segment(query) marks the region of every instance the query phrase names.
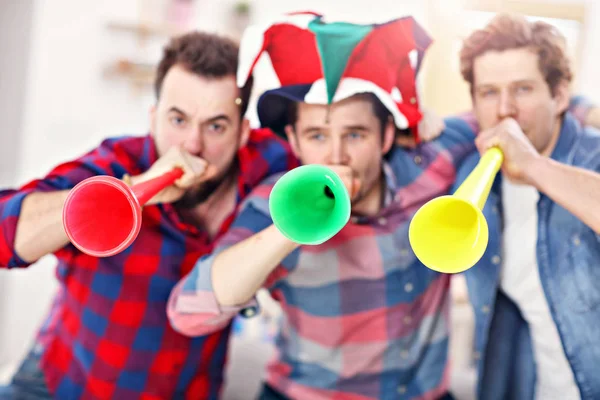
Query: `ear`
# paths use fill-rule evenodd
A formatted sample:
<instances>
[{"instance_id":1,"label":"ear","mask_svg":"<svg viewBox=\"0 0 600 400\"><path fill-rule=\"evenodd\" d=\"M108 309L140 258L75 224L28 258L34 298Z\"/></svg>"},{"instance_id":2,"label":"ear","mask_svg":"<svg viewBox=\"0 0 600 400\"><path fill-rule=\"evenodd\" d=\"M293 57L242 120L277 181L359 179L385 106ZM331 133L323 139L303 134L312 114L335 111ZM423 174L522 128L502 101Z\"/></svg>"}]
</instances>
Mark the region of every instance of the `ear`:
<instances>
[{"instance_id":1,"label":"ear","mask_svg":"<svg viewBox=\"0 0 600 400\"><path fill-rule=\"evenodd\" d=\"M292 126L288 124L288 125L285 126L285 132L289 143L293 153L296 158L300 159L300 151L297 136Z\"/></svg>"},{"instance_id":2,"label":"ear","mask_svg":"<svg viewBox=\"0 0 600 400\"><path fill-rule=\"evenodd\" d=\"M151 132L154 134L156 133L156 122L157 124L156 117L156 105L152 105L150 108L149 113L149 119Z\"/></svg>"},{"instance_id":3,"label":"ear","mask_svg":"<svg viewBox=\"0 0 600 400\"><path fill-rule=\"evenodd\" d=\"M382 154L387 154L393 145L395 139L396 127L392 119L388 119L388 120L384 129L383 136L382 150Z\"/></svg>"},{"instance_id":4,"label":"ear","mask_svg":"<svg viewBox=\"0 0 600 400\"><path fill-rule=\"evenodd\" d=\"M243 118L241 122L240 129L240 139L238 149L242 148L242 147L246 146L248 140L250 135L251 130L250 126L250 122L247 118Z\"/></svg>"},{"instance_id":5,"label":"ear","mask_svg":"<svg viewBox=\"0 0 600 400\"><path fill-rule=\"evenodd\" d=\"M561 115L568 110L570 101L570 97L569 82L562 80L564 81L559 82L555 88L554 95L554 100L556 104L557 110L557 114Z\"/></svg>"}]
</instances>

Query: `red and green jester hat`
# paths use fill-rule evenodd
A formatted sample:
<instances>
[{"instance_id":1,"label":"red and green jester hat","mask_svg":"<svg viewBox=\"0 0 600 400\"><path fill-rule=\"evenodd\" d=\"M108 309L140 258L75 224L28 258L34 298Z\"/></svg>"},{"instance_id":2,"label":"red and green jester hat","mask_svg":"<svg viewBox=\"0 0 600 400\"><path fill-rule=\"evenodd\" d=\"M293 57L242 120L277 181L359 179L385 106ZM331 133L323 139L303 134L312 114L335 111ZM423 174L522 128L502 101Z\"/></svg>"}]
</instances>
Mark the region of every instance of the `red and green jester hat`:
<instances>
[{"instance_id":1,"label":"red and green jester hat","mask_svg":"<svg viewBox=\"0 0 600 400\"><path fill-rule=\"evenodd\" d=\"M241 40L237 82L239 87L243 87L263 52L268 53L280 86L262 94L256 107L261 126L269 128L282 136L287 122L287 102L293 101L327 105L360 93L373 93L390 112L399 130L410 130L419 143L417 125L422 116L419 107L416 80L425 51L431 43L431 39L413 17L398 18L385 23L363 25L344 22L328 22L324 16L313 12L300 12L283 15L280 19L263 26L252 26L247 29Z\"/></svg>"}]
</instances>

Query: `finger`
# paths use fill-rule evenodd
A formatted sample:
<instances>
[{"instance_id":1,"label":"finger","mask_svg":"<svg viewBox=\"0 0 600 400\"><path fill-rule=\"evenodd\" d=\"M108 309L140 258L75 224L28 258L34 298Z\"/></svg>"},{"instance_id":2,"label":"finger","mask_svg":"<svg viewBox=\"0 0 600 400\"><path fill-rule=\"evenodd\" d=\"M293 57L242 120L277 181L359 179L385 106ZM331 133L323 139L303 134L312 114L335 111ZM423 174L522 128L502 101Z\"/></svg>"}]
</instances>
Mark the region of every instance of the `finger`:
<instances>
[{"instance_id":1,"label":"finger","mask_svg":"<svg viewBox=\"0 0 600 400\"><path fill-rule=\"evenodd\" d=\"M445 129L446 129L446 125L444 121L445 120L439 119L437 123L436 133L437 131L436 137L440 136Z\"/></svg>"},{"instance_id":2,"label":"finger","mask_svg":"<svg viewBox=\"0 0 600 400\"><path fill-rule=\"evenodd\" d=\"M357 178L353 178L352 183L352 189L348 192L350 192L351 198L353 198L357 196L360 190L361 186L361 181Z\"/></svg>"},{"instance_id":3,"label":"finger","mask_svg":"<svg viewBox=\"0 0 600 400\"><path fill-rule=\"evenodd\" d=\"M199 176L198 181L199 182L203 182L213 178L218 175L218 168L215 166L211 164L207 164L207 165L203 173Z\"/></svg>"},{"instance_id":4,"label":"finger","mask_svg":"<svg viewBox=\"0 0 600 400\"><path fill-rule=\"evenodd\" d=\"M353 172L350 167L344 166L329 166L339 177L347 190L350 194L353 190Z\"/></svg>"},{"instance_id":5,"label":"finger","mask_svg":"<svg viewBox=\"0 0 600 400\"><path fill-rule=\"evenodd\" d=\"M479 152L482 153L486 151L490 147L497 145L498 141L498 135L499 131L495 128L491 128L480 132L480 133L475 140L475 144Z\"/></svg>"},{"instance_id":6,"label":"finger","mask_svg":"<svg viewBox=\"0 0 600 400\"><path fill-rule=\"evenodd\" d=\"M189 155L186 158L187 164L190 166L191 170L195 177L199 177L205 174L206 170L208 166L208 162L205 160L201 158Z\"/></svg>"},{"instance_id":7,"label":"finger","mask_svg":"<svg viewBox=\"0 0 600 400\"><path fill-rule=\"evenodd\" d=\"M477 138L475 144L480 154L482 154L486 152L489 148L495 145L496 145L497 141L495 137L491 137L489 138Z\"/></svg>"},{"instance_id":8,"label":"finger","mask_svg":"<svg viewBox=\"0 0 600 400\"><path fill-rule=\"evenodd\" d=\"M424 141L430 141L440 136L445 128L445 123L440 119L436 119L432 121L428 121L424 123L422 128L419 126L419 137Z\"/></svg>"},{"instance_id":9,"label":"finger","mask_svg":"<svg viewBox=\"0 0 600 400\"><path fill-rule=\"evenodd\" d=\"M184 173L175 183L178 187L183 188L188 188L192 186L201 174L203 174L207 164L204 160L192 156L186 153L182 153L177 163L183 169Z\"/></svg>"}]
</instances>

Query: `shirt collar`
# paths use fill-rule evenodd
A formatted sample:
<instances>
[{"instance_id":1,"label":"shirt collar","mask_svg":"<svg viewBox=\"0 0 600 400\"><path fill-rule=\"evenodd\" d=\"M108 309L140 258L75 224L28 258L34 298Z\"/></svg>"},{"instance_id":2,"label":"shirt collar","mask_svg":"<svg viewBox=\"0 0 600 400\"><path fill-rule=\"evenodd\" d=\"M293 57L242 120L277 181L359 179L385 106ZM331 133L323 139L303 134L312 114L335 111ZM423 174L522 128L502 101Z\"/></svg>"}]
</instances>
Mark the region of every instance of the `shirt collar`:
<instances>
[{"instance_id":1,"label":"shirt collar","mask_svg":"<svg viewBox=\"0 0 600 400\"><path fill-rule=\"evenodd\" d=\"M581 130L579 124L571 114L568 112L564 115L558 140L555 147L552 152L551 157L553 159L560 162L567 162L567 160L575 142L579 135Z\"/></svg>"}]
</instances>

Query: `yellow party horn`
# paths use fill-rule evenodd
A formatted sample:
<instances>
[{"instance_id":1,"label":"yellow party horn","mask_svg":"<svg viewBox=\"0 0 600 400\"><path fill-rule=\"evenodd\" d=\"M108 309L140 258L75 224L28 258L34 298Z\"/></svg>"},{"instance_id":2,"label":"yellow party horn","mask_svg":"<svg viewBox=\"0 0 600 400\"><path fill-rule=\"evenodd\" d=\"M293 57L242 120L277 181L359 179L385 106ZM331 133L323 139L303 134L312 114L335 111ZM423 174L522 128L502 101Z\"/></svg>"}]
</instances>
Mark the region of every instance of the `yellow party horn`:
<instances>
[{"instance_id":1,"label":"yellow party horn","mask_svg":"<svg viewBox=\"0 0 600 400\"><path fill-rule=\"evenodd\" d=\"M478 262L485 252L488 241L488 226L482 211L496 175L500 169L504 158L502 151L498 148L494 147L487 150L483 155L475 168L453 195L445 195L431 200L421 207L414 216L409 228L409 241L416 256L425 266L433 270L444 273L457 273L462 272L470 268Z\"/></svg>"}]
</instances>

